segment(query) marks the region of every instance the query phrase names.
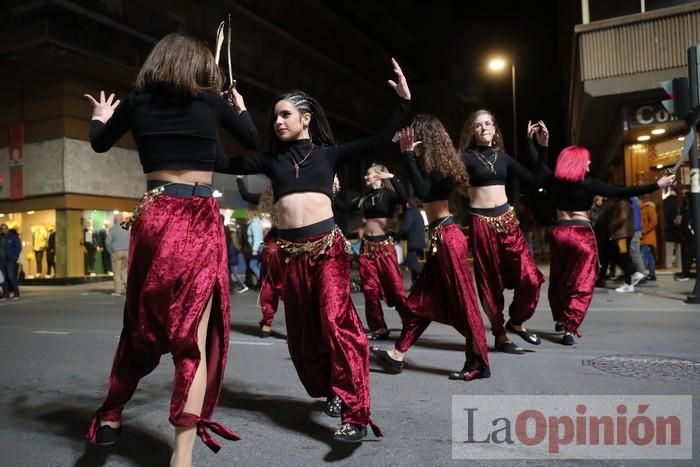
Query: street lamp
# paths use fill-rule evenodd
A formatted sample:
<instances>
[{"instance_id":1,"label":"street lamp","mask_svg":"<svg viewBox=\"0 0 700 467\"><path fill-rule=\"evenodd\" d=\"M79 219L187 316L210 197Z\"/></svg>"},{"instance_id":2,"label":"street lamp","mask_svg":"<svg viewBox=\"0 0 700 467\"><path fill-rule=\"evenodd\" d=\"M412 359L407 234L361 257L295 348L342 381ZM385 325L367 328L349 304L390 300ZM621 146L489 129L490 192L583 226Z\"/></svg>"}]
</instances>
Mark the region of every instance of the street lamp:
<instances>
[{"instance_id":1,"label":"street lamp","mask_svg":"<svg viewBox=\"0 0 700 467\"><path fill-rule=\"evenodd\" d=\"M518 158L518 149L517 136L518 132L517 125L516 89L516 71L514 55L510 58L511 70L512 92L512 107L513 129L513 157L517 162ZM501 73L506 67L508 62L505 58L496 56L488 60L488 69L494 73ZM519 182L516 176L513 180L513 193L515 200L514 202L517 203L519 198Z\"/></svg>"}]
</instances>

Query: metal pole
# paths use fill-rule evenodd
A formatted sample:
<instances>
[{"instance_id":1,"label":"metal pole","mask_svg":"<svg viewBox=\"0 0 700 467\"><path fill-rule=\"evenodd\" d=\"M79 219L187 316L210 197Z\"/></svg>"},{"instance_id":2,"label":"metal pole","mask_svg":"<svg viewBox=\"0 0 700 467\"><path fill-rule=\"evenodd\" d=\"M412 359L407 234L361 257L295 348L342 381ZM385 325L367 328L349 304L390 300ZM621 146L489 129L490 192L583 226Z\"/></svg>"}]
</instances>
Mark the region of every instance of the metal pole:
<instances>
[{"instance_id":1,"label":"metal pole","mask_svg":"<svg viewBox=\"0 0 700 467\"><path fill-rule=\"evenodd\" d=\"M697 141L690 149L689 153L690 165L690 208L692 216L692 225L695 233L692 240L694 245L696 266L696 275L700 269L698 259L698 254L700 251L700 171L698 159ZM698 86L696 73L699 71L693 68L698 66L698 46L693 46L688 49L688 57L689 83L691 83L691 88ZM691 295L687 297L686 302L694 304L700 304L700 282L696 276L695 286ZM690 91L690 107L694 108L700 104L700 98L696 89Z\"/></svg>"},{"instance_id":2,"label":"metal pole","mask_svg":"<svg viewBox=\"0 0 700 467\"><path fill-rule=\"evenodd\" d=\"M518 162L518 138L517 117L516 94L516 76L515 55L513 52L511 60L512 84L512 99L513 133L513 158ZM519 202L520 186L520 182L518 178L514 176L513 181L513 205L516 206Z\"/></svg>"}]
</instances>

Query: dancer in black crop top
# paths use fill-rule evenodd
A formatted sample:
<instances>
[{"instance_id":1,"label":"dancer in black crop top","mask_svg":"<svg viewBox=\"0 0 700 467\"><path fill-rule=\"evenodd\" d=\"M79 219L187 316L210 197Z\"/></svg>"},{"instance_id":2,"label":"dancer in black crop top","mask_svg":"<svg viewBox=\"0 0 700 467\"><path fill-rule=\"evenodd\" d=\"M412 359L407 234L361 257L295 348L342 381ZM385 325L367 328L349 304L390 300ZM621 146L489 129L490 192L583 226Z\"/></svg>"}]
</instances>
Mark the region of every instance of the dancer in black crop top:
<instances>
[{"instance_id":1,"label":"dancer in black crop top","mask_svg":"<svg viewBox=\"0 0 700 467\"><path fill-rule=\"evenodd\" d=\"M349 262L342 233L334 226L332 206L333 182L338 166L351 159L359 160L375 152L376 148L390 145L393 136L400 127L411 97L407 82L397 62L391 60L397 80L388 82L398 95L395 112L381 131L373 137L358 141L336 145L324 112L318 102L306 93L295 91L279 97L270 120L275 133L268 153L248 155L229 159L221 153L216 168L234 174L264 173L271 179L279 225L279 242L284 273L283 298L285 304L288 344L292 360L307 391L313 397L327 396L326 414L342 417L342 424L334 435L334 439L343 442L358 442L366 436L366 425L370 424L377 436L382 433L370 419L369 366L369 350L366 335L350 297Z\"/></svg>"},{"instance_id":2,"label":"dancer in black crop top","mask_svg":"<svg viewBox=\"0 0 700 467\"><path fill-rule=\"evenodd\" d=\"M389 351L373 347L372 352L389 372L396 373L402 371L404 355L433 321L451 325L466 338L465 347L465 362L462 370L450 373L449 379L467 381L490 377L490 371L485 333L468 262L468 252L466 239L459 226L455 224L449 211L447 197L453 188L466 189L467 175L441 122L435 116L422 114L415 117L411 128L403 129L400 135L400 144L408 165L412 183L417 195L422 198L429 223L428 234L431 243L425 265L421 272L408 297L409 315L403 322L401 337Z\"/></svg>"},{"instance_id":3,"label":"dancer in black crop top","mask_svg":"<svg viewBox=\"0 0 700 467\"><path fill-rule=\"evenodd\" d=\"M381 299L391 306L395 306L403 321L407 315L406 293L401 272L399 268L395 246L393 239L387 235L389 221L393 218L396 207L408 202L408 195L402 183L383 165L374 163L368 169L365 178L367 188L363 194L346 203L341 203L336 199L336 206L347 212L360 209L365 220L364 236L359 257L360 274L365 303L366 321L370 331L367 336L369 340L384 340L390 335L382 310Z\"/></svg>"},{"instance_id":4,"label":"dancer in black crop top","mask_svg":"<svg viewBox=\"0 0 700 467\"><path fill-rule=\"evenodd\" d=\"M471 242L477 288L485 312L491 324L496 349L505 353L524 354L524 350L517 346L508 339L506 330L516 333L530 344L538 345L541 341L536 335L526 330L523 324L534 314L539 298L539 290L544 279L537 267L513 209L508 203L505 186L508 175L513 174L534 184L535 179L532 173L512 158L504 151L501 133L494 116L487 110L479 110L468 117L461 134L459 150L470 177ZM504 323L504 289L514 289L513 300L509 308L509 321Z\"/></svg>"},{"instance_id":5,"label":"dancer in black crop top","mask_svg":"<svg viewBox=\"0 0 700 467\"><path fill-rule=\"evenodd\" d=\"M605 183L589 177L590 155L587 149L580 147L567 147L558 155L555 171L550 170L546 164L547 155L546 147L534 141L545 142L541 134L547 129L542 121L529 129L528 149L532 158L538 161L538 175L548 188L557 211L558 222L551 235L551 248L550 281L548 296L556 329L565 330L560 342L564 345L575 344L574 336L580 337L579 329L586 315L591 302L598 274L598 260L596 238L590 224L590 211L595 195L623 198L651 193L657 189L669 186L673 183L674 176L663 176L655 183L633 187L624 187ZM626 284L621 288L634 290L632 280L634 269L629 253L629 239L621 239L620 249Z\"/></svg>"},{"instance_id":6,"label":"dancer in black crop top","mask_svg":"<svg viewBox=\"0 0 700 467\"><path fill-rule=\"evenodd\" d=\"M215 452L220 446L206 430L211 429L227 439L238 439L236 433L211 420L222 386L229 339L229 284L226 245L218 207L210 186L217 154L217 130L223 126L247 148L254 148L258 141L257 132L245 109L242 97L233 88L233 107L218 95L224 80L211 52L201 42L180 34L170 34L157 43L137 76L136 90L121 102L101 92L99 100L86 95L94 107L89 139L96 152L107 152L129 129L133 134L149 187L159 187L145 195L131 230L131 250L123 329L113 363L107 398L92 420L87 435L89 440L100 445L114 445L120 432L121 413L141 378L155 369L163 353L171 353L176 367L169 421L175 426L175 445L170 466L192 465L192 452L196 434Z\"/></svg>"}]
</instances>

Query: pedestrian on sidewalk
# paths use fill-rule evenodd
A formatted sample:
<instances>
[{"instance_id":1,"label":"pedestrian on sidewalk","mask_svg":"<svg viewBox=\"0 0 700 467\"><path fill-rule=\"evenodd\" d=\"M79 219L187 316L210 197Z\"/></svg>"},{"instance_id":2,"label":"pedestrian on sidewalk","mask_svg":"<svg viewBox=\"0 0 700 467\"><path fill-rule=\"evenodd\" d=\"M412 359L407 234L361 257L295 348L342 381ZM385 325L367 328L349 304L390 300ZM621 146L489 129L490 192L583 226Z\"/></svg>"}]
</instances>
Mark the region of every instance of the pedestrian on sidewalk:
<instances>
[{"instance_id":1,"label":"pedestrian on sidewalk","mask_svg":"<svg viewBox=\"0 0 700 467\"><path fill-rule=\"evenodd\" d=\"M0 224L0 234L2 237L2 260L0 267L4 277L3 287L4 297L16 300L20 298L20 293L18 283L18 264L22 248L21 242L16 230L8 228L7 224Z\"/></svg>"},{"instance_id":2,"label":"pedestrian on sidewalk","mask_svg":"<svg viewBox=\"0 0 700 467\"><path fill-rule=\"evenodd\" d=\"M658 224L658 220L655 203L649 199L642 203L641 210L642 226L641 249L644 265L644 273L648 269L649 272L646 278L650 281L656 281L656 269L655 269L657 241L656 230Z\"/></svg>"},{"instance_id":3,"label":"pedestrian on sidewalk","mask_svg":"<svg viewBox=\"0 0 700 467\"><path fill-rule=\"evenodd\" d=\"M130 235L130 231L122 227L123 215L120 213L114 216L114 221L107 233L104 243L104 248L108 251L111 256L111 263L113 270L114 287L113 296L125 295L126 291L128 259Z\"/></svg>"}]
</instances>

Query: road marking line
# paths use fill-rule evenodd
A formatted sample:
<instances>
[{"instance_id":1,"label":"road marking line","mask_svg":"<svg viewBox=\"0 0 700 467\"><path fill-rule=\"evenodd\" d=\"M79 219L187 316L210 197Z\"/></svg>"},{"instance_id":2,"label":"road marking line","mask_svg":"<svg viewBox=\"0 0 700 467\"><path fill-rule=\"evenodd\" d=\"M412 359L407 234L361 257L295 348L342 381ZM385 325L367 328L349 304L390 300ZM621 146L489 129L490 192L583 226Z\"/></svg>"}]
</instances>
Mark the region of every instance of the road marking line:
<instances>
[{"instance_id":1,"label":"road marking line","mask_svg":"<svg viewBox=\"0 0 700 467\"><path fill-rule=\"evenodd\" d=\"M37 331L32 331L32 333L37 334L57 335L68 335L72 334L71 332L61 331L51 331L39 330L35 330Z\"/></svg>"},{"instance_id":2,"label":"road marking line","mask_svg":"<svg viewBox=\"0 0 700 467\"><path fill-rule=\"evenodd\" d=\"M233 339L229 341L231 344L248 345L267 346L271 346L275 344L273 343L261 342L245 341Z\"/></svg>"}]
</instances>

